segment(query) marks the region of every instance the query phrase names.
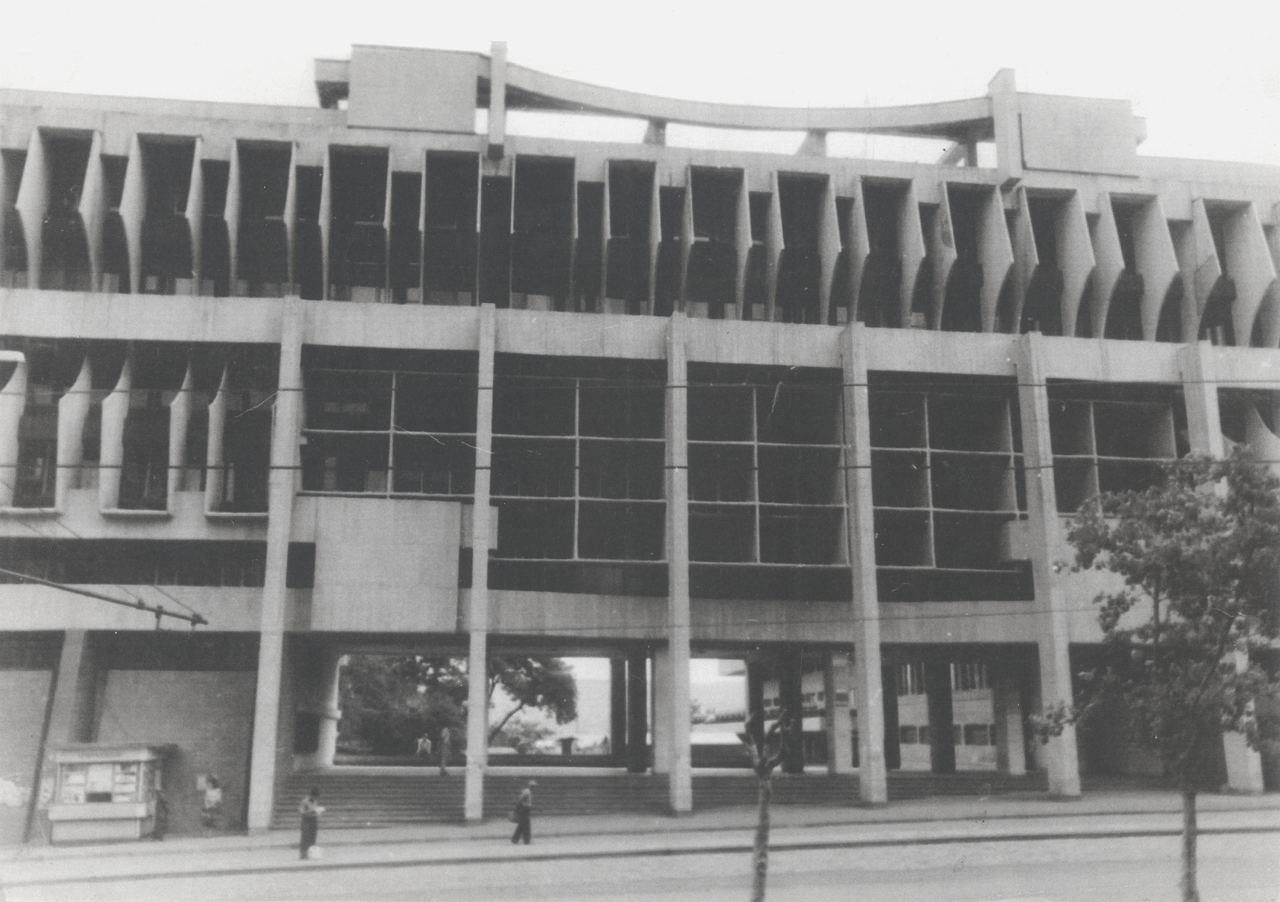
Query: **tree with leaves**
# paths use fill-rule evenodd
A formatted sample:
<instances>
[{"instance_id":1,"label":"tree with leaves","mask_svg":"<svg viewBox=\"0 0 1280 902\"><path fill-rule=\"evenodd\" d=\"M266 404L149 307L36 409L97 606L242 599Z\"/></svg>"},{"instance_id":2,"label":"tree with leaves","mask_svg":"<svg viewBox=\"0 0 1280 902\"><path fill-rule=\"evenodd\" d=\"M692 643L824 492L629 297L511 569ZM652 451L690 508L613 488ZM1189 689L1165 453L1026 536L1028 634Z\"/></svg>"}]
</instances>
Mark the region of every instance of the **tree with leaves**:
<instances>
[{"instance_id":1,"label":"tree with leaves","mask_svg":"<svg viewBox=\"0 0 1280 902\"><path fill-rule=\"evenodd\" d=\"M757 710L747 719L744 732L741 737L751 756L752 766L757 778L757 825L753 843L753 880L751 902L764 902L767 878L769 838L771 826L770 811L773 772L782 761L786 752L788 737L795 733L800 723L785 711L766 731L762 712Z\"/></svg>"},{"instance_id":2,"label":"tree with leaves","mask_svg":"<svg viewBox=\"0 0 1280 902\"><path fill-rule=\"evenodd\" d=\"M341 684L343 717L339 731L344 750L384 755L412 754L416 739L425 734L436 737L442 727L449 727L456 738L465 736L468 676L465 659L420 656L354 655L348 659ZM564 660L556 657L507 655L488 659L487 692L491 708L500 702L510 705L489 730L489 743L497 741L514 716L530 709L541 710L563 725L577 718L577 688L572 671Z\"/></svg>"},{"instance_id":3,"label":"tree with leaves","mask_svg":"<svg viewBox=\"0 0 1280 902\"><path fill-rule=\"evenodd\" d=\"M1224 732L1239 732L1254 750L1275 738L1274 724L1261 724L1254 713L1257 700L1276 697L1277 684L1259 664L1260 653L1271 647L1280 629L1280 601L1276 583L1280 565L1280 479L1241 453L1228 460L1186 459L1165 464L1159 481L1148 489L1108 493L1083 506L1070 526L1068 537L1076 552L1076 568L1107 571L1119 579L1119 587L1097 595L1098 617L1109 654L1106 663L1082 675L1080 708L1054 707L1035 725L1042 738L1061 732L1062 726L1118 701L1124 706L1132 741L1156 753L1183 796L1182 887L1183 902L1199 902L1196 880L1196 794L1216 788L1217 761Z\"/></svg>"}]
</instances>

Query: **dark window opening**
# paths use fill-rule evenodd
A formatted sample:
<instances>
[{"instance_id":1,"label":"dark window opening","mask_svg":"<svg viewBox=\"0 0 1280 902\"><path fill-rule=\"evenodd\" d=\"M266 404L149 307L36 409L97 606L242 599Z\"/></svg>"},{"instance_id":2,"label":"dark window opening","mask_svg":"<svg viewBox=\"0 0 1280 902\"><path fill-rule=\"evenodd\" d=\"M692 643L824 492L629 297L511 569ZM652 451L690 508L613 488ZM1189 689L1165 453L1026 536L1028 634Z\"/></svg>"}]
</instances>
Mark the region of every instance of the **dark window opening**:
<instances>
[{"instance_id":1,"label":"dark window opening","mask_svg":"<svg viewBox=\"0 0 1280 902\"><path fill-rule=\"evenodd\" d=\"M574 250L573 288L570 309L577 312L599 312L604 295L604 182L578 182L577 187L577 238Z\"/></svg>"},{"instance_id":2,"label":"dark window opening","mask_svg":"<svg viewBox=\"0 0 1280 902\"><path fill-rule=\"evenodd\" d=\"M826 185L826 177L795 174L778 174L778 189L784 246L779 260L776 303L778 319L783 322L800 323L817 323L820 306L819 291L821 260L819 239L822 212L821 205Z\"/></svg>"},{"instance_id":3,"label":"dark window opening","mask_svg":"<svg viewBox=\"0 0 1280 902\"><path fill-rule=\"evenodd\" d=\"M31 576L56 582L80 585L149 585L239 587L262 587L265 570L266 542L237 541L101 540L33 539L0 539L0 558L6 561L6 568ZM0 583L20 582L15 578L0 574Z\"/></svg>"},{"instance_id":4,"label":"dark window opening","mask_svg":"<svg viewBox=\"0 0 1280 902\"><path fill-rule=\"evenodd\" d=\"M608 170L608 217L609 231L606 249L606 297L624 302L625 312L635 314L643 312L648 303L650 288L650 239L655 171L653 163L622 161L611 161Z\"/></svg>"},{"instance_id":5,"label":"dark window opening","mask_svg":"<svg viewBox=\"0 0 1280 902\"><path fill-rule=\"evenodd\" d=\"M224 297L230 295L230 245L227 224L225 220L229 173L229 161L201 160L204 195L200 267L199 277L201 282L200 294L207 296Z\"/></svg>"},{"instance_id":6,"label":"dark window opening","mask_svg":"<svg viewBox=\"0 0 1280 902\"><path fill-rule=\"evenodd\" d=\"M743 173L739 170L693 168L690 179L693 225L686 280L686 301L695 304L706 304L709 318L725 318L727 308L732 310L736 301L737 271L738 262L737 239L739 199L743 186Z\"/></svg>"},{"instance_id":7,"label":"dark window opening","mask_svg":"<svg viewBox=\"0 0 1280 902\"><path fill-rule=\"evenodd\" d=\"M509 308L511 301L511 231L512 183L509 177L485 176L481 183L481 209L479 259L479 297L481 303L492 303L499 309Z\"/></svg>"},{"instance_id":8,"label":"dark window opening","mask_svg":"<svg viewBox=\"0 0 1280 902\"><path fill-rule=\"evenodd\" d=\"M236 295L252 297L280 297L289 290L289 253L285 211L292 154L290 146L285 144L254 144L238 143L240 171L240 219L238 223Z\"/></svg>"},{"instance_id":9,"label":"dark window opening","mask_svg":"<svg viewBox=\"0 0 1280 902\"><path fill-rule=\"evenodd\" d=\"M42 252L40 286L45 289L85 291L91 287L91 273L85 229L79 209L91 146L91 136L42 136L44 146L48 201L42 224Z\"/></svg>"},{"instance_id":10,"label":"dark window opening","mask_svg":"<svg viewBox=\"0 0 1280 902\"><path fill-rule=\"evenodd\" d=\"M516 159L514 187L515 192L511 244L511 291L525 296L523 306L536 309L563 309L569 294L573 247L575 186L573 159L561 159L520 157Z\"/></svg>"},{"instance_id":11,"label":"dark window opening","mask_svg":"<svg viewBox=\"0 0 1280 902\"><path fill-rule=\"evenodd\" d=\"M383 302L387 275L387 237L385 225L387 194L388 152L381 149L330 148L331 216L329 243L329 278L328 295L330 299L363 302Z\"/></svg>"},{"instance_id":12,"label":"dark window opening","mask_svg":"<svg viewBox=\"0 0 1280 902\"><path fill-rule=\"evenodd\" d=\"M193 260L190 230L186 216L194 154L194 143L189 140L146 139L141 146L144 163L146 203L142 228L142 291L150 293L172 294L176 293L189 294L193 288Z\"/></svg>"},{"instance_id":13,"label":"dark window opening","mask_svg":"<svg viewBox=\"0 0 1280 902\"><path fill-rule=\"evenodd\" d=\"M660 238L655 269L654 304L653 314L657 316L669 316L675 309L680 289L681 274L684 199L685 188L664 186L659 189Z\"/></svg>"},{"instance_id":14,"label":"dark window opening","mask_svg":"<svg viewBox=\"0 0 1280 902\"><path fill-rule=\"evenodd\" d=\"M426 162L425 230L423 234L423 277L428 303L472 305L476 290L477 222L479 179L479 160L476 154L453 154L428 152Z\"/></svg>"}]
</instances>

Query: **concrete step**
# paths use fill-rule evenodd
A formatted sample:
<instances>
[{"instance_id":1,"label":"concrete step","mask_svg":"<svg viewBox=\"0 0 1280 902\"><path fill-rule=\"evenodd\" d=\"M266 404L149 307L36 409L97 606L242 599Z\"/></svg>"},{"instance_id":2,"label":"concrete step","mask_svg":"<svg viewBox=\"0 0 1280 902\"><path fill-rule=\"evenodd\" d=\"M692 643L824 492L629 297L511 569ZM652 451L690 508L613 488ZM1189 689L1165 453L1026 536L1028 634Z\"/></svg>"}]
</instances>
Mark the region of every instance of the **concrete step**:
<instances>
[{"instance_id":1,"label":"concrete step","mask_svg":"<svg viewBox=\"0 0 1280 902\"><path fill-rule=\"evenodd\" d=\"M325 809L324 824L335 827L399 823L460 822L464 815L465 778L459 770L444 778L424 769L371 769L366 774L352 769L313 771L288 775L278 785L272 825L282 829L297 824L297 805L310 786L318 786ZM667 777L647 774L538 774L534 800L538 815L583 815L607 812L664 813L668 805ZM1015 777L985 772L946 774L893 772L889 777L889 799L895 801L949 795L985 796L1047 789L1044 774ZM777 774L773 780L772 801L781 805L844 806L858 798L857 775ZM756 802L758 786L755 776L745 771L739 774L696 774L693 778L693 802L696 809L750 805ZM485 818L504 818L531 775L490 773L485 780Z\"/></svg>"}]
</instances>

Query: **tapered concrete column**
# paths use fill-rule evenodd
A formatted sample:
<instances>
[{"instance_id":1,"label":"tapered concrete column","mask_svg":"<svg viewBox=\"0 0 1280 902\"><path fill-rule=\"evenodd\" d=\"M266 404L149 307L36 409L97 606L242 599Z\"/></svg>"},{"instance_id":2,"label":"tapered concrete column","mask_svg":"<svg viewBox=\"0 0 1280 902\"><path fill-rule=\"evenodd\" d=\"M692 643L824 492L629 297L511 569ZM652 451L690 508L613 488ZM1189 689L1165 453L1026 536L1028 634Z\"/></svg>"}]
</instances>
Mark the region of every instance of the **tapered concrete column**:
<instances>
[{"instance_id":1,"label":"tapered concrete column","mask_svg":"<svg viewBox=\"0 0 1280 902\"><path fill-rule=\"evenodd\" d=\"M261 597L258 663L248 795L247 825L250 831L269 830L274 800L281 687L284 662L284 633L287 616L286 572L294 500L296 491L303 406L301 356L306 309L300 298L292 297L282 301L279 370L274 411L268 483L268 518L264 584Z\"/></svg>"},{"instance_id":2,"label":"tapered concrete column","mask_svg":"<svg viewBox=\"0 0 1280 902\"><path fill-rule=\"evenodd\" d=\"M1213 359L1214 349L1207 340L1181 347L1180 358L1190 449L1193 454L1221 459L1226 456L1225 440L1221 428L1217 376ZM1241 792L1263 792L1264 786L1261 756L1258 751L1250 748L1243 734L1228 732L1223 734L1223 745L1229 789ZM1247 660L1236 660L1237 668L1247 667Z\"/></svg>"},{"instance_id":3,"label":"tapered concrete column","mask_svg":"<svg viewBox=\"0 0 1280 902\"><path fill-rule=\"evenodd\" d=\"M688 418L687 364L685 338L686 318L678 312L670 317L667 346L666 461L667 484L666 507L666 551L669 579L667 639L664 662L667 696L662 699L666 708L664 717L659 717L655 706L655 745L666 744L670 757L669 803L673 813L692 811L690 695L690 644L691 640L689 583Z\"/></svg>"},{"instance_id":4,"label":"tapered concrete column","mask_svg":"<svg viewBox=\"0 0 1280 902\"><path fill-rule=\"evenodd\" d=\"M1041 360L1039 333L1028 333L1017 340L1015 356L1028 514L1029 542L1036 606L1039 614L1038 647L1041 705L1073 704L1073 692L1069 654L1069 629L1065 610L1067 602L1054 569L1054 556L1063 545L1056 501L1047 386ZM1063 797L1077 797L1081 793L1076 731L1074 725L1066 725L1059 736L1051 738L1043 748L1050 793Z\"/></svg>"},{"instance_id":5,"label":"tapered concrete column","mask_svg":"<svg viewBox=\"0 0 1280 902\"><path fill-rule=\"evenodd\" d=\"M845 514L844 525L852 577L850 616L855 624L854 668L858 730L860 800L867 804L887 804L884 701L881 676L880 620L874 542L868 379L865 324L854 322L847 327L841 344L843 377L843 449Z\"/></svg>"},{"instance_id":6,"label":"tapered concrete column","mask_svg":"<svg viewBox=\"0 0 1280 902\"><path fill-rule=\"evenodd\" d=\"M648 656L646 652L632 652L627 656L626 667L627 693L626 697L627 713L625 749L626 770L632 773L645 773L649 767L648 738L649 717L648 712L649 693L647 672Z\"/></svg>"},{"instance_id":7,"label":"tapered concrete column","mask_svg":"<svg viewBox=\"0 0 1280 902\"><path fill-rule=\"evenodd\" d=\"M824 721L827 740L828 772L832 774L852 773L853 769L853 741L850 716L853 682L853 674L850 655L844 652L832 652L829 657L824 672L824 687L825 709Z\"/></svg>"},{"instance_id":8,"label":"tapered concrete column","mask_svg":"<svg viewBox=\"0 0 1280 902\"><path fill-rule=\"evenodd\" d=\"M1021 695L1021 682L1016 671L1011 667L1002 665L989 665L994 717L998 772L1011 775L1024 775L1026 771L1026 759L1024 725Z\"/></svg>"},{"instance_id":9,"label":"tapered concrete column","mask_svg":"<svg viewBox=\"0 0 1280 902\"><path fill-rule=\"evenodd\" d=\"M75 381L58 402L57 437L56 457L58 466L55 476L55 504L61 510L66 501L67 493L76 483L78 472L83 464L83 436L91 405L92 372L90 359L86 355Z\"/></svg>"},{"instance_id":10,"label":"tapered concrete column","mask_svg":"<svg viewBox=\"0 0 1280 902\"><path fill-rule=\"evenodd\" d=\"M334 761L341 711L339 707L340 693L340 652L327 646L309 649L307 666L298 668L303 690L310 700L298 709L317 718L317 743L314 752L301 756L298 764L304 768L331 767Z\"/></svg>"},{"instance_id":11,"label":"tapered concrete column","mask_svg":"<svg viewBox=\"0 0 1280 902\"><path fill-rule=\"evenodd\" d=\"M483 822L484 776L486 770L489 721L487 686L487 636L489 625L488 602L488 566L489 560L491 460L496 320L493 304L484 304L479 309L479 317L475 471L471 543L472 553L471 588L469 594L468 696L466 765L464 815L468 823Z\"/></svg>"},{"instance_id":12,"label":"tapered concrete column","mask_svg":"<svg viewBox=\"0 0 1280 902\"><path fill-rule=\"evenodd\" d=\"M83 629L65 630L52 691L47 729L34 783L36 797L44 778L54 776L52 750L54 746L65 743L91 741L94 737L94 727L97 669L93 654L91 636ZM27 812L24 841L29 841L33 833L33 822L36 815L34 796Z\"/></svg>"},{"instance_id":13,"label":"tapered concrete column","mask_svg":"<svg viewBox=\"0 0 1280 902\"><path fill-rule=\"evenodd\" d=\"M112 391L101 403L101 418L98 499L100 509L106 510L119 508L124 452L124 435L129 406L132 383L132 359L127 357L122 366L117 382Z\"/></svg>"},{"instance_id":14,"label":"tapered concrete column","mask_svg":"<svg viewBox=\"0 0 1280 902\"><path fill-rule=\"evenodd\" d=\"M651 702L653 714L653 773L671 775L674 759L674 746L669 725L672 719L671 684L673 679L671 665L671 656L668 649L662 647L654 650L653 659Z\"/></svg>"},{"instance_id":15,"label":"tapered concrete column","mask_svg":"<svg viewBox=\"0 0 1280 902\"><path fill-rule=\"evenodd\" d=\"M939 656L931 655L924 662L932 772L942 774L954 773L956 769L953 704L949 661Z\"/></svg>"},{"instance_id":16,"label":"tapered concrete column","mask_svg":"<svg viewBox=\"0 0 1280 902\"><path fill-rule=\"evenodd\" d=\"M20 426L26 402L27 388L28 364L20 353L0 351L0 364L12 361L18 361L7 381L0 383L0 508L13 505L18 467Z\"/></svg>"}]
</instances>

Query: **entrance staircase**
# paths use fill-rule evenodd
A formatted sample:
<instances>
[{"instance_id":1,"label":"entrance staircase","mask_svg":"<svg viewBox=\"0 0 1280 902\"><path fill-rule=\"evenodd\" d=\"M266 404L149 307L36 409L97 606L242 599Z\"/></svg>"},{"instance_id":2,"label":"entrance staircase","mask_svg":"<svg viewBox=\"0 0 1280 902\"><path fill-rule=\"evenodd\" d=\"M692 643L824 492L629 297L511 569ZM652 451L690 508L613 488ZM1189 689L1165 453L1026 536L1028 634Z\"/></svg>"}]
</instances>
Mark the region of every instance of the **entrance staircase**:
<instances>
[{"instance_id":1,"label":"entrance staircase","mask_svg":"<svg viewBox=\"0 0 1280 902\"><path fill-rule=\"evenodd\" d=\"M460 823L464 817L464 771L459 767L443 778L428 768L392 767L339 767L287 775L278 783L272 825L279 830L298 825L297 805L312 785L320 789L326 827L370 827L433 822ZM539 816L592 815L611 813L666 814L668 801L668 781L664 775L633 774L599 770L552 774L543 772L489 773L485 779L485 819L503 819L528 779L537 779L535 810ZM888 787L890 802L946 795L976 796L1045 791L1048 787L1043 773L1017 777L985 772L946 774L891 772ZM772 799L774 804L840 808L857 797L857 776L810 773L799 775L775 774ZM693 797L695 810L756 804L756 779L749 771L720 772L693 775Z\"/></svg>"}]
</instances>

